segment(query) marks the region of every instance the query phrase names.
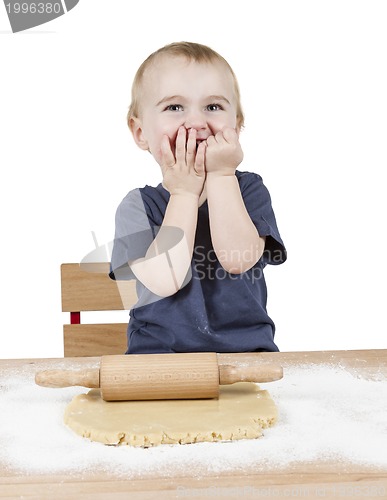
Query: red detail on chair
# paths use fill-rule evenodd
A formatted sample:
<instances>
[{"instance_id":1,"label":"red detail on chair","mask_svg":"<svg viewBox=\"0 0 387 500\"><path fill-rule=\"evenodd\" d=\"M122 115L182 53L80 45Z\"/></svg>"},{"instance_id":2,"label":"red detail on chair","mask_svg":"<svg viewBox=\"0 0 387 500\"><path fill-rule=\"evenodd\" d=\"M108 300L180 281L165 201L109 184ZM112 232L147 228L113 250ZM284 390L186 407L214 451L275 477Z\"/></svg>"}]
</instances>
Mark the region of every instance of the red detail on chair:
<instances>
[{"instance_id":1,"label":"red detail on chair","mask_svg":"<svg viewBox=\"0 0 387 500\"><path fill-rule=\"evenodd\" d=\"M80 324L81 322L81 313L79 312L70 312L70 323L73 324Z\"/></svg>"}]
</instances>

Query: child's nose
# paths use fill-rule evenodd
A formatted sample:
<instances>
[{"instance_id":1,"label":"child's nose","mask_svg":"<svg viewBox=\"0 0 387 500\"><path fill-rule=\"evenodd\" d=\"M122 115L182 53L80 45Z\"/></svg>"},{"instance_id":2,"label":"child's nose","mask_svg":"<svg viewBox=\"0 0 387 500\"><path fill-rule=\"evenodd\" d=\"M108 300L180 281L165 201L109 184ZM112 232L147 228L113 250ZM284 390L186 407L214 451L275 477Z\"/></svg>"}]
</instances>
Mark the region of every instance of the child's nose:
<instances>
[{"instance_id":1,"label":"child's nose","mask_svg":"<svg viewBox=\"0 0 387 500\"><path fill-rule=\"evenodd\" d=\"M198 130L202 129L207 128L207 123L202 113L198 112L190 112L186 117L186 119L184 125L187 130L191 128Z\"/></svg>"}]
</instances>

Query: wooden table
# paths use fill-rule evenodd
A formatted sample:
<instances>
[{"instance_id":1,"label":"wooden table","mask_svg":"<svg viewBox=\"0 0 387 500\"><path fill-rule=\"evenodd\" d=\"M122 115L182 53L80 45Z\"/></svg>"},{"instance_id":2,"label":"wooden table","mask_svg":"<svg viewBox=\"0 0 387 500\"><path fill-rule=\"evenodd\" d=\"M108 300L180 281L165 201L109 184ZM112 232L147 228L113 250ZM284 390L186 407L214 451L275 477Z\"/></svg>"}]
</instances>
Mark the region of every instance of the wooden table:
<instances>
[{"instance_id":1,"label":"wooden table","mask_svg":"<svg viewBox=\"0 0 387 500\"><path fill-rule=\"evenodd\" d=\"M210 497L229 498L245 497L250 498L376 498L387 498L387 470L366 470L358 465L339 466L335 463L306 463L290 467L280 472L243 474L239 472L203 476L199 478L191 475L169 478L155 476L127 480L110 476L103 472L93 475L80 472L79 476L61 474L45 475L28 474L20 475L0 463L0 498L50 498L54 499L67 498L81 499L88 498L137 498L144 499L187 498L206 498ZM284 368L306 364L323 364L338 365L369 379L376 373L387 376L387 350L363 350L354 351L295 352L287 353L261 353L262 361L281 363ZM0 375L19 367L34 366L37 370L63 364L63 359L35 359L31 360L0 360ZM97 358L65 358L73 363L75 359L81 364L89 364ZM256 354L243 354L243 356L256 356Z\"/></svg>"}]
</instances>

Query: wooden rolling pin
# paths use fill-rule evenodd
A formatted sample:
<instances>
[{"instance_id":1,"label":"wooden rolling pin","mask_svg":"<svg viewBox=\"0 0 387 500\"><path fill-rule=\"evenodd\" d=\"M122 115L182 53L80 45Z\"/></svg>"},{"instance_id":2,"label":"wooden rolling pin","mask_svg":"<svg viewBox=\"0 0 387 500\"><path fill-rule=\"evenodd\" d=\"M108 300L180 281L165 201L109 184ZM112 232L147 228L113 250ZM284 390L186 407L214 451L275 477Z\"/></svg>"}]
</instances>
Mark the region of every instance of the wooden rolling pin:
<instances>
[{"instance_id":1,"label":"wooden rolling pin","mask_svg":"<svg viewBox=\"0 0 387 500\"><path fill-rule=\"evenodd\" d=\"M50 370L38 372L35 377L35 381L38 385L57 388L73 386L82 386L90 388L100 388L102 398L106 401L139 400L219 398L219 384L230 384L241 381L252 382L268 382L280 379L283 375L282 366L263 364L239 365L218 365L217 353L178 353L173 354L106 355L101 357L100 368L79 370Z\"/></svg>"}]
</instances>

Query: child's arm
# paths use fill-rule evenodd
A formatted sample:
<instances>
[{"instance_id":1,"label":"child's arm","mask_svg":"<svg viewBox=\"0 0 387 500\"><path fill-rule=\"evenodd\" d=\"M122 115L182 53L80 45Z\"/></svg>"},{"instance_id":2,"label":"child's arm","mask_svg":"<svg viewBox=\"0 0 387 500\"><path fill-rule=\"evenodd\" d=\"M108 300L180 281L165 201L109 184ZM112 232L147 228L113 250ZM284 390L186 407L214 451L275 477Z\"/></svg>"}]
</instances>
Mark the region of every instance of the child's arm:
<instances>
[{"instance_id":1,"label":"child's arm","mask_svg":"<svg viewBox=\"0 0 387 500\"><path fill-rule=\"evenodd\" d=\"M201 144L196 152L196 131L190 132L187 141L185 128L180 127L176 140L176 150L174 155L171 149L168 137L164 136L161 147L162 159L163 186L169 191L170 197L161 228L146 254L145 258L136 260L129 263L136 277L150 290L157 295L164 297L174 294L181 288L191 264L197 223L198 203L205 179L204 160L205 143ZM171 243L169 227L181 229L183 237L179 244Z\"/></svg>"},{"instance_id":2,"label":"child's arm","mask_svg":"<svg viewBox=\"0 0 387 500\"><path fill-rule=\"evenodd\" d=\"M214 249L220 263L227 272L238 274L248 270L258 261L264 250L265 238L259 236L258 232L246 209L235 173L237 167L243 158L243 153L235 130L228 128L207 139L206 158L205 162L207 175L206 180L211 236Z\"/></svg>"}]
</instances>

